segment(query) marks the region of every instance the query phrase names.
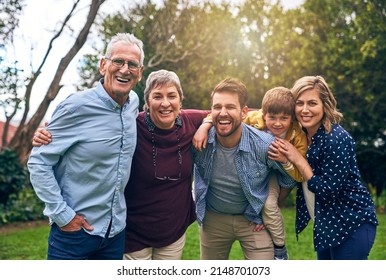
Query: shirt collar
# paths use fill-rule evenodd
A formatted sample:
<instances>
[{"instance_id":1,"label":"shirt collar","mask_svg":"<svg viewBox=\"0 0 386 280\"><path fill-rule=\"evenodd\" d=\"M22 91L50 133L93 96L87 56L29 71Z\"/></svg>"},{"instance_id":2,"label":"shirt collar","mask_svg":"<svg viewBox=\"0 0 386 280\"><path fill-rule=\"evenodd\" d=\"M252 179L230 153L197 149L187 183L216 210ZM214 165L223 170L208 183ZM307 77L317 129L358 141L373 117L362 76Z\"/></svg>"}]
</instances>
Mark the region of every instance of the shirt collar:
<instances>
[{"instance_id":1,"label":"shirt collar","mask_svg":"<svg viewBox=\"0 0 386 280\"><path fill-rule=\"evenodd\" d=\"M241 122L242 128L242 130L241 139L238 146L240 147L237 149L247 152L251 151L251 146L248 140L249 138L249 131L246 124L242 123ZM215 138L216 140L216 136L215 127L213 127L209 130L208 137L208 143L210 143L214 145L215 146L216 145Z\"/></svg>"},{"instance_id":2,"label":"shirt collar","mask_svg":"<svg viewBox=\"0 0 386 280\"><path fill-rule=\"evenodd\" d=\"M311 137L312 141L313 141L318 138L325 134L326 134L325 131L324 125L322 124L318 129L316 133Z\"/></svg>"},{"instance_id":3,"label":"shirt collar","mask_svg":"<svg viewBox=\"0 0 386 280\"><path fill-rule=\"evenodd\" d=\"M103 86L104 82L104 78L101 78L97 86L97 93L99 97L107 106L113 110L117 109L122 107L114 100L111 97L107 92ZM130 93L125 103L129 104L130 102L130 95L132 92L131 90Z\"/></svg>"}]
</instances>

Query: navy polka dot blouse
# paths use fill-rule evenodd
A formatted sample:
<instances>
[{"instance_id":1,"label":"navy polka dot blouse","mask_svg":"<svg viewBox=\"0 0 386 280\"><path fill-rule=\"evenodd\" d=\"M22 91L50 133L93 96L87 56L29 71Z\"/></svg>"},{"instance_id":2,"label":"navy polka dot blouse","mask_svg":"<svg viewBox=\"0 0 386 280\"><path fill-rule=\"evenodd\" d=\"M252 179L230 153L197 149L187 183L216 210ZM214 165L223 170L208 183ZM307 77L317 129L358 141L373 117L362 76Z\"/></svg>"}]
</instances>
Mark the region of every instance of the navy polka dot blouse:
<instances>
[{"instance_id":1,"label":"navy polka dot blouse","mask_svg":"<svg viewBox=\"0 0 386 280\"><path fill-rule=\"evenodd\" d=\"M339 125L333 125L332 130L328 135L322 125L317 132L312 138L312 143L309 147L307 154L307 159L313 170L314 175L308 182L308 187L315 195L314 246L316 251L337 246L346 240L350 235L354 233L359 226L365 223L370 223L378 225L374 204L371 196L366 187L362 184L356 158L355 143L350 134ZM303 195L302 189L298 187L296 202L296 234L299 234L307 225L310 220Z\"/></svg>"}]
</instances>

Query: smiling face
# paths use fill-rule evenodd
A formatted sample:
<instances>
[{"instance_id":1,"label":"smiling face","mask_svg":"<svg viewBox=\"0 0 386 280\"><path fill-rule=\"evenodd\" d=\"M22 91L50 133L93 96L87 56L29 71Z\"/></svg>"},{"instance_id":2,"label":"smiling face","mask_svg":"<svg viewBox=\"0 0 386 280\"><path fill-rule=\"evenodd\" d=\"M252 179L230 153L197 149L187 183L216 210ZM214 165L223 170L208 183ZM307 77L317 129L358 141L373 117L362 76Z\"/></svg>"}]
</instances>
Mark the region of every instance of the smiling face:
<instances>
[{"instance_id":1,"label":"smiling face","mask_svg":"<svg viewBox=\"0 0 386 280\"><path fill-rule=\"evenodd\" d=\"M239 142L241 138L242 128L241 124L247 113L248 107L246 106L242 108L241 107L238 95L236 93L224 92L215 92L212 97L212 120L216 130L216 136L218 141L225 147L231 148L236 146Z\"/></svg>"},{"instance_id":2,"label":"smiling face","mask_svg":"<svg viewBox=\"0 0 386 280\"><path fill-rule=\"evenodd\" d=\"M110 60L102 57L100 64L100 72L104 77L104 82L103 86L107 92L118 104L123 105L126 101L129 94L136 84L142 78L143 66L136 70L129 70L127 63L122 67L117 67L112 63L111 59L121 59L127 61L131 61L140 64L140 60L141 54L140 49L136 45L125 42L118 42L112 46L111 51Z\"/></svg>"},{"instance_id":3,"label":"smiling face","mask_svg":"<svg viewBox=\"0 0 386 280\"><path fill-rule=\"evenodd\" d=\"M276 137L278 137L282 138L286 134L290 127L293 119L292 116L284 113L274 114L270 113L266 113L264 117L266 124L267 129Z\"/></svg>"},{"instance_id":4,"label":"smiling face","mask_svg":"<svg viewBox=\"0 0 386 280\"><path fill-rule=\"evenodd\" d=\"M306 91L305 91L299 95L296 101L295 113L297 119L301 124L307 131L310 136L313 136L317 131L321 125L324 114L324 110L322 101L317 90L315 89L311 89Z\"/></svg>"},{"instance_id":5,"label":"smiling face","mask_svg":"<svg viewBox=\"0 0 386 280\"><path fill-rule=\"evenodd\" d=\"M158 128L165 129L169 129L173 127L176 119L180 112L182 104L181 103L181 99L176 87L172 84L166 84L160 85L154 87L150 92L147 106L148 106L150 113L150 117L153 122Z\"/></svg>"}]
</instances>

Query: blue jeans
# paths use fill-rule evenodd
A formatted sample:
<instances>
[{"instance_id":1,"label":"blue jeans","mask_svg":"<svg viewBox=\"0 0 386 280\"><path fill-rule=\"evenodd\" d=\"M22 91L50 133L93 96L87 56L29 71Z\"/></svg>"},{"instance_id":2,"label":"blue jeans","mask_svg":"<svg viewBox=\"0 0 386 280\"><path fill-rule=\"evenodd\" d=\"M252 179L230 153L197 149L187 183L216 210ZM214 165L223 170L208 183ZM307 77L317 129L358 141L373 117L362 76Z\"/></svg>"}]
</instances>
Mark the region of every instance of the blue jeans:
<instances>
[{"instance_id":1,"label":"blue jeans","mask_svg":"<svg viewBox=\"0 0 386 280\"><path fill-rule=\"evenodd\" d=\"M345 242L340 245L317 252L317 256L318 260L367 260L369 254L374 242L376 234L376 226L369 223L367 223L360 226Z\"/></svg>"},{"instance_id":2,"label":"blue jeans","mask_svg":"<svg viewBox=\"0 0 386 280\"><path fill-rule=\"evenodd\" d=\"M56 224L52 224L48 240L48 253L47 260L83 260L87 259L92 260L123 260L125 232L124 230L117 235L111 238L105 238L98 236L88 234L82 229L75 232L68 232L62 231ZM109 230L106 235L108 237Z\"/></svg>"}]
</instances>

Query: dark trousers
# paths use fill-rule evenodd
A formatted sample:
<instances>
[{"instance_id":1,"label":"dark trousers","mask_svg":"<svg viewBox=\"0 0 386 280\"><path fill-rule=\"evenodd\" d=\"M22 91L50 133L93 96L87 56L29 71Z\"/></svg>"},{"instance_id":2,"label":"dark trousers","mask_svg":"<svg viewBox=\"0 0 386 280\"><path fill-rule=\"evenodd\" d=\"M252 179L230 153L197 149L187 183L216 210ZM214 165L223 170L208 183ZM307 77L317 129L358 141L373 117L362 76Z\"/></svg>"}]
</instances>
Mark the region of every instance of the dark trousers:
<instances>
[{"instance_id":1,"label":"dark trousers","mask_svg":"<svg viewBox=\"0 0 386 280\"><path fill-rule=\"evenodd\" d=\"M75 232L68 232L62 231L56 224L52 224L48 240L48 253L47 260L83 260L87 259L92 260L123 260L125 233L124 230L117 235L111 238L107 238L110 230L107 231L106 237L102 237L88 234L82 229Z\"/></svg>"},{"instance_id":2,"label":"dark trousers","mask_svg":"<svg viewBox=\"0 0 386 280\"><path fill-rule=\"evenodd\" d=\"M369 223L367 223L360 226L354 234L348 238L345 242L340 245L317 252L317 256L318 260L367 260L375 239L376 233L376 226Z\"/></svg>"}]
</instances>

